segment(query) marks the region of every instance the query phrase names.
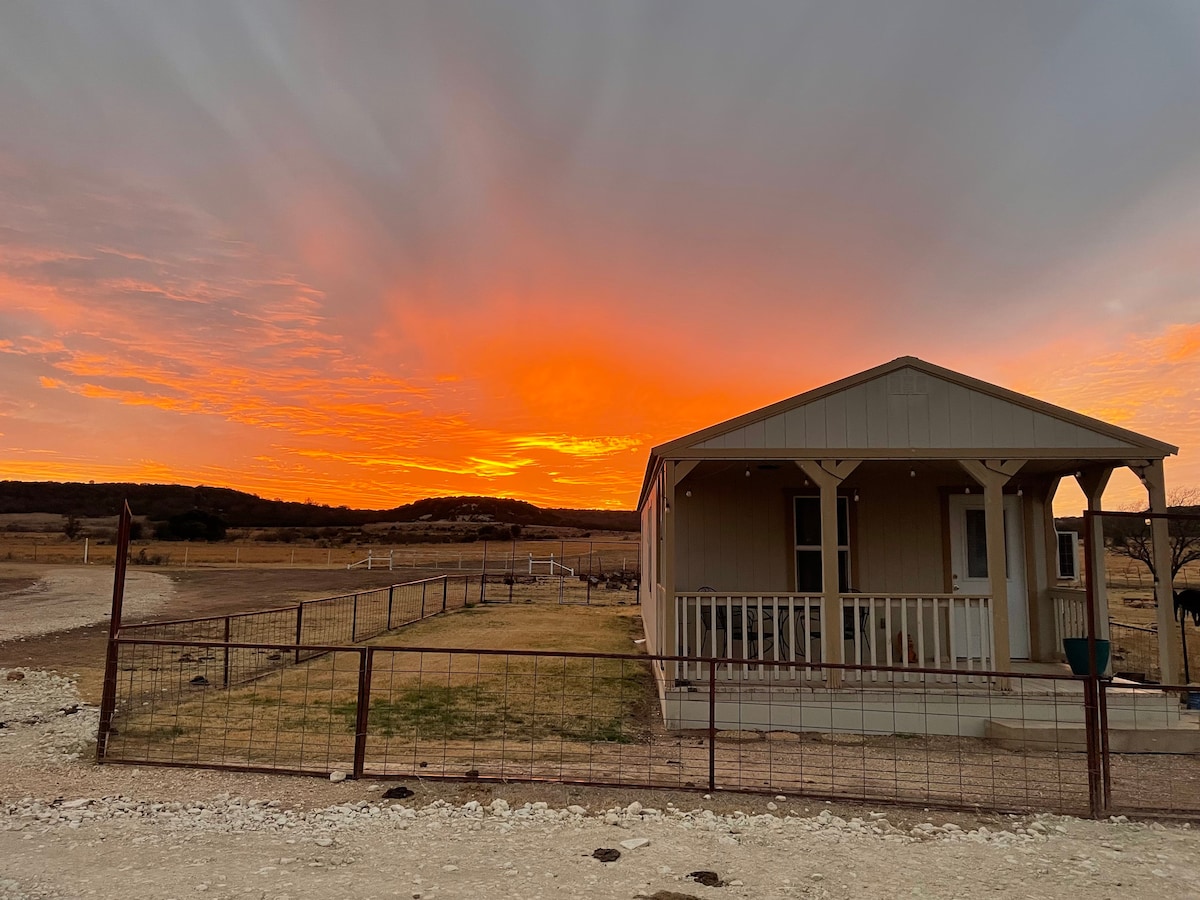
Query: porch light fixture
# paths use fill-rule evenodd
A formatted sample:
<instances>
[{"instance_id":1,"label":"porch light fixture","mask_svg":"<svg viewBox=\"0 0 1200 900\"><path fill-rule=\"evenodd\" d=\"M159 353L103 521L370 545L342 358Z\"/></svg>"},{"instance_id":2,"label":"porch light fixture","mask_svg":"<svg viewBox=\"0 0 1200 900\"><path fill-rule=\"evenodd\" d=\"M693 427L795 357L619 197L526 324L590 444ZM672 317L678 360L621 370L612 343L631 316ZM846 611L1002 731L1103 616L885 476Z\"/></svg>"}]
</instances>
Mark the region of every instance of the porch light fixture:
<instances>
[{"instance_id":1,"label":"porch light fixture","mask_svg":"<svg viewBox=\"0 0 1200 900\"><path fill-rule=\"evenodd\" d=\"M910 469L910 477L915 478L916 474L915 469Z\"/></svg>"},{"instance_id":2,"label":"porch light fixture","mask_svg":"<svg viewBox=\"0 0 1200 900\"><path fill-rule=\"evenodd\" d=\"M745 472L745 477L749 478L751 475L751 471L749 466L747 466Z\"/></svg>"},{"instance_id":3,"label":"porch light fixture","mask_svg":"<svg viewBox=\"0 0 1200 900\"><path fill-rule=\"evenodd\" d=\"M692 492L690 489L685 492L685 496L690 498L692 496Z\"/></svg>"},{"instance_id":4,"label":"porch light fixture","mask_svg":"<svg viewBox=\"0 0 1200 900\"><path fill-rule=\"evenodd\" d=\"M853 501L858 503L859 499L859 494L857 489L855 489L853 493Z\"/></svg>"},{"instance_id":5,"label":"porch light fixture","mask_svg":"<svg viewBox=\"0 0 1200 900\"><path fill-rule=\"evenodd\" d=\"M965 488L964 492L965 494L969 494L971 493L971 489L969 486Z\"/></svg>"}]
</instances>

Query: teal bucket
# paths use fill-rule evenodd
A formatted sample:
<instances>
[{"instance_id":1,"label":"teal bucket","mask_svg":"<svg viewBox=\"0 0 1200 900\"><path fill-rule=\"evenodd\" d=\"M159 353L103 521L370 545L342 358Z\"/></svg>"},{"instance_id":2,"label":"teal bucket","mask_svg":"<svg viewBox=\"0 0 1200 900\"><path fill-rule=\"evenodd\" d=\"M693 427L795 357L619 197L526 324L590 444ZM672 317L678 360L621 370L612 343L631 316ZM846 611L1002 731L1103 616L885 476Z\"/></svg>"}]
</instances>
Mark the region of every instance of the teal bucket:
<instances>
[{"instance_id":1,"label":"teal bucket","mask_svg":"<svg viewBox=\"0 0 1200 900\"><path fill-rule=\"evenodd\" d=\"M1087 638L1066 638L1063 642L1065 654L1073 674L1082 676L1092 674L1089 664L1089 643ZM1099 671L1093 674L1101 674L1108 668L1111 646L1110 641L1095 639L1096 659Z\"/></svg>"}]
</instances>

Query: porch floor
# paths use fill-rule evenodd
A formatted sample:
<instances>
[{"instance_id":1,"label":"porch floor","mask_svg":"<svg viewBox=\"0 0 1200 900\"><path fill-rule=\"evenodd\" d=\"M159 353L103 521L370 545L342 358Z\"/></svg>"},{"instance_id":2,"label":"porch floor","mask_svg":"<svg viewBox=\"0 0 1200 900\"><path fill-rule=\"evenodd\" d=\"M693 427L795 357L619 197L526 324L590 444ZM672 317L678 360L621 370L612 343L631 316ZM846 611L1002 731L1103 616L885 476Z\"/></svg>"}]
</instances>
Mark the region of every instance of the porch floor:
<instances>
[{"instance_id":1,"label":"porch floor","mask_svg":"<svg viewBox=\"0 0 1200 900\"><path fill-rule=\"evenodd\" d=\"M1001 692L1010 696L1083 696L1083 682L1075 678L1066 662L1012 661L1012 679L1003 688L977 675L971 677L965 661L955 677L949 669L943 674L913 673L906 676L903 672L877 673L879 680L871 680L871 672L863 672L863 680L845 678L836 690L840 692L877 692L912 691L951 694ZM808 692L826 692L831 689L821 680L794 680L759 677L760 670L752 664L735 664L733 677L718 677L716 690L721 693L752 691L759 688L786 689ZM1109 698L1137 694L1162 695L1159 687L1116 677L1109 688ZM692 684L707 684L707 678L691 678Z\"/></svg>"}]
</instances>

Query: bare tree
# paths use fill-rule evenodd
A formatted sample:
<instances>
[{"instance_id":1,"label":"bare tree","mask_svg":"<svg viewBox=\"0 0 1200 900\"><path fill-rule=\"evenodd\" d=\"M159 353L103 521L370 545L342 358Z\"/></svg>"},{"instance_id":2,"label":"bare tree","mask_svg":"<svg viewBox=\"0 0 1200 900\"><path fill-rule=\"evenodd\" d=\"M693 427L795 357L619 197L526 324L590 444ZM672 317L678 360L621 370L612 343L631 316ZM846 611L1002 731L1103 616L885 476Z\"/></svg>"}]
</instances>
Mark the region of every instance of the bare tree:
<instances>
[{"instance_id":1,"label":"bare tree","mask_svg":"<svg viewBox=\"0 0 1200 900\"><path fill-rule=\"evenodd\" d=\"M1143 563L1157 580L1153 550L1152 532L1147 520L1123 517L1112 519L1108 536L1112 551ZM1171 567L1169 585L1173 588L1180 573L1189 563L1200 560L1200 518L1168 519L1168 529ZM1200 487L1175 488L1168 496L1167 509L1192 514L1200 513ZM1179 622L1185 681L1190 682L1190 662L1185 624L1188 613L1197 616L1197 610L1188 608L1186 601L1181 604L1181 594L1175 594L1174 618Z\"/></svg>"},{"instance_id":2,"label":"bare tree","mask_svg":"<svg viewBox=\"0 0 1200 900\"><path fill-rule=\"evenodd\" d=\"M1106 531L1113 552L1144 564L1157 579L1150 526L1141 520L1121 517L1108 520ZM1200 519L1170 519L1168 523L1170 554L1170 583L1174 583L1180 572L1190 563L1200 560ZM1200 487L1184 487L1173 489L1168 496L1167 509L1179 512L1200 513Z\"/></svg>"}]
</instances>

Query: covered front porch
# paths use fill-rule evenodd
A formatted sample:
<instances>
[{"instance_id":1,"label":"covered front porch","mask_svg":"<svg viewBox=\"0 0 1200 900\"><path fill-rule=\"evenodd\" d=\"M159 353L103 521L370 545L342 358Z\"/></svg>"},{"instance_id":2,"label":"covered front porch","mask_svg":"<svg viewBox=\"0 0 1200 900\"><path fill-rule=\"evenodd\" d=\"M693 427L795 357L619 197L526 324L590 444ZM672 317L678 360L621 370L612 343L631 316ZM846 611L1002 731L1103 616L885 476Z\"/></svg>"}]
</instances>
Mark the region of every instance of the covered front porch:
<instances>
[{"instance_id":1,"label":"covered front porch","mask_svg":"<svg viewBox=\"0 0 1200 900\"><path fill-rule=\"evenodd\" d=\"M1134 465L1153 487L1153 463L1084 459L782 459L777 457L679 461L663 467L675 486L663 496L657 549L663 563L645 570L657 576L653 614L660 653L693 658L674 664L673 680L697 681L707 678L704 658L741 659L739 676L774 682L949 681L951 673L1008 672L1016 661L1061 661L1063 638L1087 635L1087 606L1078 557L1064 567L1063 545L1054 527L1052 502L1062 478L1076 478L1091 502L1099 508L1104 485L1116 464ZM1096 596L1096 635L1107 635L1107 598L1102 590ZM1092 583L1104 585L1103 553L1094 553ZM899 672L852 671L828 668L828 663L894 669ZM734 664L725 664L716 676L729 681ZM755 666L755 662L793 665Z\"/></svg>"},{"instance_id":2,"label":"covered front porch","mask_svg":"<svg viewBox=\"0 0 1200 900\"><path fill-rule=\"evenodd\" d=\"M711 669L718 681L789 683L948 683L1012 671L1015 662L1059 662L1066 637L1107 634L1107 595L1098 589L1091 626L1083 584L1105 585L1103 539L1095 535L1085 579L1073 538L1056 533L1052 502L1063 479L1076 480L1090 509L1098 510L1113 469L1128 466L1145 485L1149 510L1165 510L1164 458L1176 447L908 357L654 448L639 504L642 521L642 599L648 651L689 658L661 668L662 688L704 681ZM1170 585L1157 585L1160 629L1171 625ZM1164 678L1178 671L1177 660L1163 659ZM1154 541L1156 555L1169 553L1166 539ZM735 660L712 668L711 659Z\"/></svg>"}]
</instances>

